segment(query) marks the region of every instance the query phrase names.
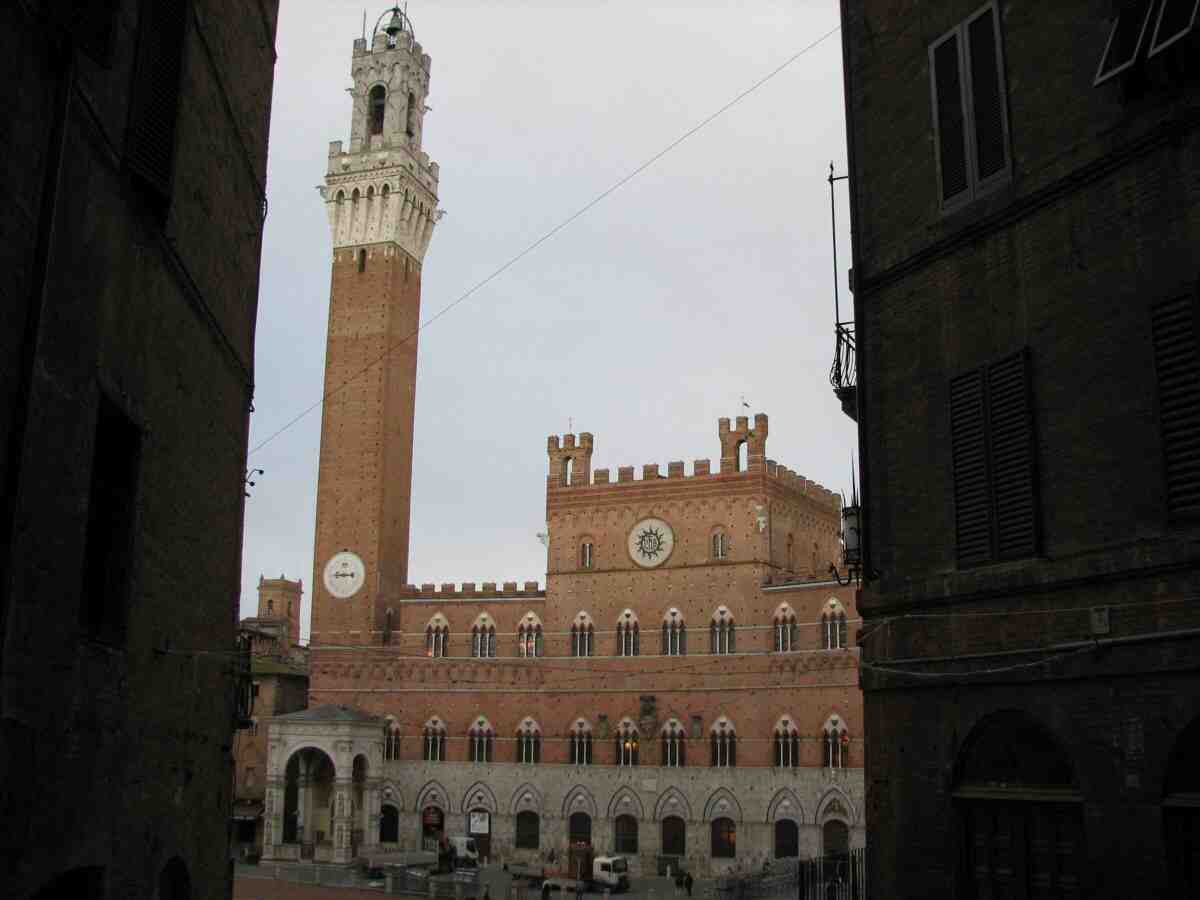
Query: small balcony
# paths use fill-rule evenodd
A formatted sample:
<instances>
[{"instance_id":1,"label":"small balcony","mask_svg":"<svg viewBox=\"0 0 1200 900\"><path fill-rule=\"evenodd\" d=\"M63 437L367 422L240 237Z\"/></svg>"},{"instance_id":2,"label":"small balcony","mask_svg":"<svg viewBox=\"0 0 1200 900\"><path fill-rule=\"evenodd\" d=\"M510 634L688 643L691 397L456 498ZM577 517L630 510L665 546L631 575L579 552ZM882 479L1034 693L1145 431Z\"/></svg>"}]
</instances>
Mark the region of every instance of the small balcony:
<instances>
[{"instance_id":1,"label":"small balcony","mask_svg":"<svg viewBox=\"0 0 1200 900\"><path fill-rule=\"evenodd\" d=\"M834 391L840 402L843 411L848 417L857 422L857 385L855 327L854 322L838 322L835 327L836 341L834 360L830 372L830 381Z\"/></svg>"}]
</instances>

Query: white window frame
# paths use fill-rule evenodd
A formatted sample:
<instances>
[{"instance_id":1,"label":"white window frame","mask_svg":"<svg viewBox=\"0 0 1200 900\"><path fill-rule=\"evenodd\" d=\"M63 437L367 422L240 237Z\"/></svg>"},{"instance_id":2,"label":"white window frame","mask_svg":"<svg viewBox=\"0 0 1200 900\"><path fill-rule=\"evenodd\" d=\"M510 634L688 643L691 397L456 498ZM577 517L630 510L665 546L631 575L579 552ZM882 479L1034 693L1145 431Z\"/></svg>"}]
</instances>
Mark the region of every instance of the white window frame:
<instances>
[{"instance_id":1,"label":"white window frame","mask_svg":"<svg viewBox=\"0 0 1200 900\"><path fill-rule=\"evenodd\" d=\"M586 569L592 569L594 558L594 546L592 542L583 542L581 545L581 568Z\"/></svg>"},{"instance_id":2,"label":"white window frame","mask_svg":"<svg viewBox=\"0 0 1200 900\"><path fill-rule=\"evenodd\" d=\"M974 13L931 43L928 49L928 65L930 76L931 114L933 127L938 197L940 210L944 214L956 211L1011 180L1013 168L1004 49L1001 37L1001 11L994 0L977 9ZM981 180L978 175L978 157L973 97L973 86L970 69L969 28L972 22L991 11L993 15L993 35L1001 94L1000 104L1006 163L1003 169ZM967 188L959 194L946 200L942 195L942 169L940 128L938 120L938 101L935 58L935 51L944 43L954 37L958 39L958 55L960 102L963 113L967 174Z\"/></svg>"}]
</instances>

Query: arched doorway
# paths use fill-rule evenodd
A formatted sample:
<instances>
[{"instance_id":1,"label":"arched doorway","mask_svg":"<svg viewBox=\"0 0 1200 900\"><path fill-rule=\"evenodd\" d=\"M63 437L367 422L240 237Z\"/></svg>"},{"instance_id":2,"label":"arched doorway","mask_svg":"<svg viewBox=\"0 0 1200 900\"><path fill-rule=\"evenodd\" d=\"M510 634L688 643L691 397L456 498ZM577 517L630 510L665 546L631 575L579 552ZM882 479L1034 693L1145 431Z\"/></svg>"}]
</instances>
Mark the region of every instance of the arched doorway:
<instances>
[{"instance_id":1,"label":"arched doorway","mask_svg":"<svg viewBox=\"0 0 1200 900\"><path fill-rule=\"evenodd\" d=\"M829 820L824 823L822 830L823 856L847 856L849 851L849 830L846 824L839 820Z\"/></svg>"},{"instance_id":2,"label":"arched doorway","mask_svg":"<svg viewBox=\"0 0 1200 900\"><path fill-rule=\"evenodd\" d=\"M711 821L711 840L710 853L713 858L723 858L732 859L736 857L736 824L731 818L723 817Z\"/></svg>"},{"instance_id":3,"label":"arched doorway","mask_svg":"<svg viewBox=\"0 0 1200 900\"><path fill-rule=\"evenodd\" d=\"M1175 743L1167 769L1163 805L1163 827L1172 897L1200 896L1200 769L1196 766L1200 757L1200 717L1183 730Z\"/></svg>"},{"instance_id":4,"label":"arched doorway","mask_svg":"<svg viewBox=\"0 0 1200 900\"><path fill-rule=\"evenodd\" d=\"M488 810L481 808L475 808L468 813L468 835L474 839L480 862L490 857L491 818Z\"/></svg>"},{"instance_id":5,"label":"arched doorway","mask_svg":"<svg viewBox=\"0 0 1200 900\"><path fill-rule=\"evenodd\" d=\"M592 836L592 821L589 814L582 812L576 812L570 815L568 822L568 840L570 844L583 843L590 844Z\"/></svg>"},{"instance_id":6,"label":"arched doorway","mask_svg":"<svg viewBox=\"0 0 1200 900\"><path fill-rule=\"evenodd\" d=\"M774 831L774 855L775 859L788 858L794 858L799 856L799 831L797 823L790 819L780 819L775 822Z\"/></svg>"},{"instance_id":7,"label":"arched doorway","mask_svg":"<svg viewBox=\"0 0 1200 900\"><path fill-rule=\"evenodd\" d=\"M1081 798L1075 785L1072 765L1048 732L1023 712L1009 711L992 715L976 726L959 757L954 799L961 839L960 882L964 899L1009 896L1015 887L1021 897L1030 891L1034 878L1047 896L1089 896L1082 879L1084 861Z\"/></svg>"},{"instance_id":8,"label":"arched doorway","mask_svg":"<svg viewBox=\"0 0 1200 900\"><path fill-rule=\"evenodd\" d=\"M380 844L399 843L399 812L397 808L389 804L384 804L381 810L379 837Z\"/></svg>"},{"instance_id":9,"label":"arched doorway","mask_svg":"<svg viewBox=\"0 0 1200 900\"><path fill-rule=\"evenodd\" d=\"M159 876L157 900L191 900L191 886L190 877L186 864L178 857L174 857L167 862Z\"/></svg>"},{"instance_id":10,"label":"arched doorway","mask_svg":"<svg viewBox=\"0 0 1200 900\"><path fill-rule=\"evenodd\" d=\"M440 840L444 833L444 813L439 807L430 805L424 808L421 815L422 827L422 849L436 851Z\"/></svg>"},{"instance_id":11,"label":"arched doorway","mask_svg":"<svg viewBox=\"0 0 1200 900\"><path fill-rule=\"evenodd\" d=\"M293 754L285 768L283 843L298 843L302 845L302 856L308 855L314 845L332 842L331 810L334 793L335 767L329 756L318 748L305 748Z\"/></svg>"},{"instance_id":12,"label":"arched doorway","mask_svg":"<svg viewBox=\"0 0 1200 900\"><path fill-rule=\"evenodd\" d=\"M535 850L540 847L540 819L537 813L529 810L518 812L516 819L515 845L516 849L530 849Z\"/></svg>"},{"instance_id":13,"label":"arched doorway","mask_svg":"<svg viewBox=\"0 0 1200 900\"><path fill-rule=\"evenodd\" d=\"M679 816L666 816L661 823L661 833L662 855L682 857L686 855L686 822Z\"/></svg>"},{"instance_id":14,"label":"arched doorway","mask_svg":"<svg viewBox=\"0 0 1200 900\"><path fill-rule=\"evenodd\" d=\"M637 855L638 851L638 820L632 815L624 814L616 817L614 825L614 846L617 854Z\"/></svg>"}]
</instances>

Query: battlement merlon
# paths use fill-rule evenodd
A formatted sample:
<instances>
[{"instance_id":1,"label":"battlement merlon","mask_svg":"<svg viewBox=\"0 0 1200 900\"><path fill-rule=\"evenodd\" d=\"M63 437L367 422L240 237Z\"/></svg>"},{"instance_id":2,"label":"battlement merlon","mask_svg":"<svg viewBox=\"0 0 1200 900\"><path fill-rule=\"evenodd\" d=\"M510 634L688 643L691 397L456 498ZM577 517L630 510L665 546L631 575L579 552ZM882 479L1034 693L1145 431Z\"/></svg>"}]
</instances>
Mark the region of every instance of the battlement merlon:
<instances>
[{"instance_id":1,"label":"battlement merlon","mask_svg":"<svg viewBox=\"0 0 1200 900\"><path fill-rule=\"evenodd\" d=\"M584 432L577 435L569 433L562 436L552 435L548 437L547 446L549 466L547 480L548 488L586 486L591 483L591 461L594 448L594 436L590 433Z\"/></svg>"},{"instance_id":2,"label":"battlement merlon","mask_svg":"<svg viewBox=\"0 0 1200 900\"><path fill-rule=\"evenodd\" d=\"M753 429L749 425L749 419L745 416L736 417L736 426L731 427L729 418L719 418L718 423L718 437L721 443L721 456L720 471L723 474L739 472L739 451L742 444L748 445L746 471L761 471L765 465L765 447L768 434L768 418L766 414L760 413L755 415Z\"/></svg>"},{"instance_id":3,"label":"battlement merlon","mask_svg":"<svg viewBox=\"0 0 1200 900\"><path fill-rule=\"evenodd\" d=\"M484 582L480 588L473 582L463 582L460 587L454 583L445 583L438 585L431 583L405 585L399 596L400 601L416 602L432 600L437 601L476 600L519 598L545 598L545 589L535 580L523 582L519 588L517 582L503 582L500 588L493 582Z\"/></svg>"}]
</instances>

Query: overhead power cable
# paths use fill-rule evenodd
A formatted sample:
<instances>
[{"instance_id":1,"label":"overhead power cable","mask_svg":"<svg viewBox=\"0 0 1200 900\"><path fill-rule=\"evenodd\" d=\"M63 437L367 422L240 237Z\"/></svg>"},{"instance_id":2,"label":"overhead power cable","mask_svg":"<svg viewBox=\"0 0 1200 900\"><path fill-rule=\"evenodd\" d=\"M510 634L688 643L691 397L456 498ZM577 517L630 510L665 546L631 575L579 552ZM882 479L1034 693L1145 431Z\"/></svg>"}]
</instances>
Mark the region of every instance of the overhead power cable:
<instances>
[{"instance_id":1,"label":"overhead power cable","mask_svg":"<svg viewBox=\"0 0 1200 900\"><path fill-rule=\"evenodd\" d=\"M417 336L420 332L458 306L586 213L741 101L755 92L804 55L817 47L840 29L838 24L785 60L723 105L700 121L543 234L433 315L408 335L385 348L383 352L336 387L331 389L253 447L248 453L249 457L290 429L331 397L368 372L394 351Z\"/></svg>"}]
</instances>

